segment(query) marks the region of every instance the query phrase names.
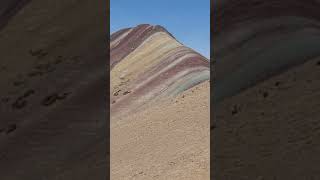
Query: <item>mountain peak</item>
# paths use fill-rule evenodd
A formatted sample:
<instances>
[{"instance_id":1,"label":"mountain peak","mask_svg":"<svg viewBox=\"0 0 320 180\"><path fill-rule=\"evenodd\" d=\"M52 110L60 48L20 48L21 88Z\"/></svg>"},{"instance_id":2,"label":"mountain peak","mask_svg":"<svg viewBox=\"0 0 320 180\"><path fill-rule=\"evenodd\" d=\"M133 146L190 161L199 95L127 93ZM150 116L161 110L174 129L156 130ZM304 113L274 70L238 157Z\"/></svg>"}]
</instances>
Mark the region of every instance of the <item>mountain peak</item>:
<instances>
[{"instance_id":1,"label":"mountain peak","mask_svg":"<svg viewBox=\"0 0 320 180\"><path fill-rule=\"evenodd\" d=\"M174 38L174 37L167 29L160 25L142 24L140 24L134 27L126 28L124 28L119 30L111 34L110 42L111 41L112 41L118 37L122 34L126 32L133 31L148 31L152 33L159 32L164 32L168 34L169 35ZM139 35L138 33L137 35ZM140 35L142 35L141 33Z\"/></svg>"},{"instance_id":2,"label":"mountain peak","mask_svg":"<svg viewBox=\"0 0 320 180\"><path fill-rule=\"evenodd\" d=\"M156 100L165 97L175 96L184 91L196 85L209 79L209 61L198 53L180 43L164 28L158 25L141 24L135 27L123 29L117 32L112 35L110 45L111 89L111 110L114 114L121 113L125 113L124 109L132 111Z\"/></svg>"}]
</instances>

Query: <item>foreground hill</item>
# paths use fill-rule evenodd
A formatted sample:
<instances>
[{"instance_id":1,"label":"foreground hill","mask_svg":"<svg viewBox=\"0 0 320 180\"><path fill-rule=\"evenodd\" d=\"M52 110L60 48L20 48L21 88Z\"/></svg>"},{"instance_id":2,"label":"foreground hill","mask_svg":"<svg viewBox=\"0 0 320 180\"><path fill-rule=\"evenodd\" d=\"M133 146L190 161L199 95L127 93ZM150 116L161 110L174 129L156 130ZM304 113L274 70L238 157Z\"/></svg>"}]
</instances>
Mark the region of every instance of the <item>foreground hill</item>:
<instances>
[{"instance_id":1,"label":"foreground hill","mask_svg":"<svg viewBox=\"0 0 320 180\"><path fill-rule=\"evenodd\" d=\"M209 131L210 115L210 83L207 81L183 92L175 97L161 101L158 101L157 105L148 108L111 123L111 179L170 179L174 180L197 179L206 180L210 179L210 135Z\"/></svg>"}]
</instances>

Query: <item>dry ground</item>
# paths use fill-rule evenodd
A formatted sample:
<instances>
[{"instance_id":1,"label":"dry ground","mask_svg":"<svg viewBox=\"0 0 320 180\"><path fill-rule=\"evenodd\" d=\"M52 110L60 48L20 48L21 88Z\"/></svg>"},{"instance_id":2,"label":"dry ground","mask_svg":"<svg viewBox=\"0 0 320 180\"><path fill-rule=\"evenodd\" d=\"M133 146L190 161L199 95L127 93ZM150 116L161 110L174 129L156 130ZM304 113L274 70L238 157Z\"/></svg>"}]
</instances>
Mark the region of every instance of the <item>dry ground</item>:
<instances>
[{"instance_id":1,"label":"dry ground","mask_svg":"<svg viewBox=\"0 0 320 180\"><path fill-rule=\"evenodd\" d=\"M200 180L209 179L209 171L210 167L209 162L210 138L209 134L210 110L209 112L210 99L209 82L207 81L187 91L175 98L166 100L145 110L122 119L111 119L111 179L173 179L171 180L181 179Z\"/></svg>"},{"instance_id":2,"label":"dry ground","mask_svg":"<svg viewBox=\"0 0 320 180\"><path fill-rule=\"evenodd\" d=\"M320 58L315 58L299 66L292 68L286 72L271 78L230 98L215 106L215 123L216 128L212 131L213 135L213 150L211 155L218 166L214 166L214 177L218 179L237 179L241 180L262 179L266 180L283 179L301 180L308 179L320 179L320 173L319 169L320 159L319 153L320 147L320 81Z\"/></svg>"}]
</instances>

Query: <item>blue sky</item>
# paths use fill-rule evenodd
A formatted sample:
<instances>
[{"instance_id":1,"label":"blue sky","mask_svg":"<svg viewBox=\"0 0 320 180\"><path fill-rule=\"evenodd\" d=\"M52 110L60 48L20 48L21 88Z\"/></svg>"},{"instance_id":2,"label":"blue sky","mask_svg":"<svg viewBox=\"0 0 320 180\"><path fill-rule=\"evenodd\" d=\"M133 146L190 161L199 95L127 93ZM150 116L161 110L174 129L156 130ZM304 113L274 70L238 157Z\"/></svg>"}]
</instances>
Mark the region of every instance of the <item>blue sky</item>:
<instances>
[{"instance_id":1,"label":"blue sky","mask_svg":"<svg viewBox=\"0 0 320 180\"><path fill-rule=\"evenodd\" d=\"M160 25L164 27L182 43L187 46L192 48L208 58L210 57L210 0L137 0L110 0L110 29L111 33L123 28L132 27L141 24L147 24Z\"/></svg>"}]
</instances>

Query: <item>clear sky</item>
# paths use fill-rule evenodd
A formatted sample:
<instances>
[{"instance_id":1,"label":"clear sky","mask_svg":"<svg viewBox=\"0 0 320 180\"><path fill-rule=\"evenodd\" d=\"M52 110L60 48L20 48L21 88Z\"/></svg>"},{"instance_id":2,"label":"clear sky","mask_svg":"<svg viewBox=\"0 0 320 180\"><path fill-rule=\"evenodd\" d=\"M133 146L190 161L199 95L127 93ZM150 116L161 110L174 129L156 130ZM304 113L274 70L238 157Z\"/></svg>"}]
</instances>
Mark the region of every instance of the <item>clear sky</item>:
<instances>
[{"instance_id":1,"label":"clear sky","mask_svg":"<svg viewBox=\"0 0 320 180\"><path fill-rule=\"evenodd\" d=\"M112 33L123 28L133 27L139 24L145 24L160 25L164 27L182 43L187 46L195 50L208 58L210 57L210 0L110 0L110 31Z\"/></svg>"}]
</instances>

